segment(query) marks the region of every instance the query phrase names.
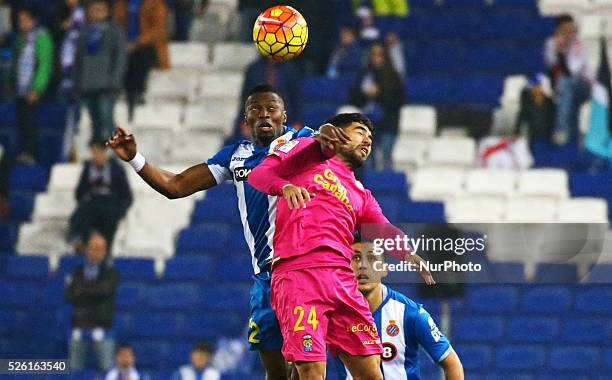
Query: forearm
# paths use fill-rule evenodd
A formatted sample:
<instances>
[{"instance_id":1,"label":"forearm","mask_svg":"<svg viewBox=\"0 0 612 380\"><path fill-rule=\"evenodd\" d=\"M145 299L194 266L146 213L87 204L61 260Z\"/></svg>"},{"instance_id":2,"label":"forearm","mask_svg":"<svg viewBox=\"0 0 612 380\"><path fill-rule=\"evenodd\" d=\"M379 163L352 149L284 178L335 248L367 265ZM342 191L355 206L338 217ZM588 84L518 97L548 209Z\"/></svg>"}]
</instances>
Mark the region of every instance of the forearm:
<instances>
[{"instance_id":1,"label":"forearm","mask_svg":"<svg viewBox=\"0 0 612 380\"><path fill-rule=\"evenodd\" d=\"M291 183L280 175L280 168L281 162L279 159L272 157L268 157L249 174L248 180L249 184L259 191L272 195L276 195L277 196L282 195L282 187Z\"/></svg>"},{"instance_id":2,"label":"forearm","mask_svg":"<svg viewBox=\"0 0 612 380\"><path fill-rule=\"evenodd\" d=\"M464 380L464 372L462 364L457 354L454 351L449 354L449 356L440 363L444 371L446 380Z\"/></svg>"},{"instance_id":3,"label":"forearm","mask_svg":"<svg viewBox=\"0 0 612 380\"><path fill-rule=\"evenodd\" d=\"M176 179L177 175L173 173L154 166L146 162L144 166L138 173L141 178L151 187L159 193L170 199L181 198L193 194L184 192L178 185L178 181Z\"/></svg>"}]
</instances>

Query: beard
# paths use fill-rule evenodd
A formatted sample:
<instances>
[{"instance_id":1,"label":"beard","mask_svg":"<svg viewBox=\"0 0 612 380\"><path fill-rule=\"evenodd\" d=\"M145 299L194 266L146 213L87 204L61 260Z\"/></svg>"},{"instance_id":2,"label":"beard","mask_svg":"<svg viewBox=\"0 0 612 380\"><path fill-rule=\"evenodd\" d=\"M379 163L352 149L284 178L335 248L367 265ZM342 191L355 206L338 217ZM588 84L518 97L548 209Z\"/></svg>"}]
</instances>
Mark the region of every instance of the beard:
<instances>
[{"instance_id":1,"label":"beard","mask_svg":"<svg viewBox=\"0 0 612 380\"><path fill-rule=\"evenodd\" d=\"M352 167L354 169L360 168L363 164L366 161L359 155L358 151L358 148L349 151L341 152L338 154L343 157Z\"/></svg>"}]
</instances>

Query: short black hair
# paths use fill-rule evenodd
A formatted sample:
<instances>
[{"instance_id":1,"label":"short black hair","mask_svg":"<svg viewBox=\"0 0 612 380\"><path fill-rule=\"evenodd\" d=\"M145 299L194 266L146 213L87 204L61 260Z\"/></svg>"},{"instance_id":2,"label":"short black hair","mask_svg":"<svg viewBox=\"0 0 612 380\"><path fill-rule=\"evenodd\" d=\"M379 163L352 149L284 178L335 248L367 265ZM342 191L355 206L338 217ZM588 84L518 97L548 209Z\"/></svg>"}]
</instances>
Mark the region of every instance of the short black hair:
<instances>
[{"instance_id":1,"label":"short black hair","mask_svg":"<svg viewBox=\"0 0 612 380\"><path fill-rule=\"evenodd\" d=\"M106 142L99 138L93 137L89 142L89 146L90 148L94 147L98 147L104 149L106 148Z\"/></svg>"},{"instance_id":2,"label":"short black hair","mask_svg":"<svg viewBox=\"0 0 612 380\"><path fill-rule=\"evenodd\" d=\"M39 20L39 13L37 9L31 6L25 6L18 9L17 13L25 13L31 18L37 21Z\"/></svg>"},{"instance_id":3,"label":"short black hair","mask_svg":"<svg viewBox=\"0 0 612 380\"><path fill-rule=\"evenodd\" d=\"M275 94L282 98L282 97L278 91L271 85L267 83L262 83L257 85L250 90L247 95L247 98L255 94L262 93L266 93L270 92Z\"/></svg>"},{"instance_id":4,"label":"short black hair","mask_svg":"<svg viewBox=\"0 0 612 380\"><path fill-rule=\"evenodd\" d=\"M126 342L121 342L123 343L118 344L115 351L116 354L123 350L129 350L134 351L133 346L130 344Z\"/></svg>"},{"instance_id":5,"label":"short black hair","mask_svg":"<svg viewBox=\"0 0 612 380\"><path fill-rule=\"evenodd\" d=\"M199 342L193 347L192 352L195 351L199 351L205 353L211 354L213 351L213 347L210 343L206 342Z\"/></svg>"},{"instance_id":6,"label":"short black hair","mask_svg":"<svg viewBox=\"0 0 612 380\"><path fill-rule=\"evenodd\" d=\"M555 19L555 29L557 29L562 25L569 22L574 22L574 17L569 14L564 14L557 16Z\"/></svg>"},{"instance_id":7,"label":"short black hair","mask_svg":"<svg viewBox=\"0 0 612 380\"><path fill-rule=\"evenodd\" d=\"M370 133L374 134L374 127L371 120L365 115L361 113L342 113L334 116L326 120L325 123L329 123L337 127L344 128L355 122L362 124L369 129Z\"/></svg>"},{"instance_id":8,"label":"short black hair","mask_svg":"<svg viewBox=\"0 0 612 380\"><path fill-rule=\"evenodd\" d=\"M102 3L110 7L110 5L109 0L87 0L85 4L84 4L87 8L95 4Z\"/></svg>"}]
</instances>

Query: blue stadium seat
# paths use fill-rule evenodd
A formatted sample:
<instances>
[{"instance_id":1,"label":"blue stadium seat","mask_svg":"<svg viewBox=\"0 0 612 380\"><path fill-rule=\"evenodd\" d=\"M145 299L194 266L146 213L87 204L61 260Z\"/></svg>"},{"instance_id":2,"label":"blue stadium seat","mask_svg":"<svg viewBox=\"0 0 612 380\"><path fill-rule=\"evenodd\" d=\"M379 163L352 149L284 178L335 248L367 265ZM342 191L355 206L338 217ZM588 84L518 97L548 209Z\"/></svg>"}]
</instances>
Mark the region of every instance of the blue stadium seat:
<instances>
[{"instance_id":1,"label":"blue stadium seat","mask_svg":"<svg viewBox=\"0 0 612 380\"><path fill-rule=\"evenodd\" d=\"M65 304L64 296L65 288L66 287L64 278L54 276L47 280L42 290L42 297L41 302L43 306L56 308Z\"/></svg>"},{"instance_id":2,"label":"blue stadium seat","mask_svg":"<svg viewBox=\"0 0 612 380\"><path fill-rule=\"evenodd\" d=\"M0 305L7 306L12 305L16 306L31 307L39 305L42 284L36 281L32 282L12 282L4 280L6 281L0 281L0 294L3 294L0 298Z\"/></svg>"},{"instance_id":3,"label":"blue stadium seat","mask_svg":"<svg viewBox=\"0 0 612 380\"><path fill-rule=\"evenodd\" d=\"M365 187L371 191L376 197L385 195L402 196L406 196L408 190L408 186L404 172L388 171L367 171L361 180Z\"/></svg>"},{"instance_id":4,"label":"blue stadium seat","mask_svg":"<svg viewBox=\"0 0 612 380\"><path fill-rule=\"evenodd\" d=\"M546 352L543 346L525 345L513 345L511 346L502 346L497 349L495 357L495 366L500 369L513 370L537 369L546 364Z\"/></svg>"},{"instance_id":5,"label":"blue stadium seat","mask_svg":"<svg viewBox=\"0 0 612 380\"><path fill-rule=\"evenodd\" d=\"M15 165L12 170L10 176L10 186L12 192L27 191L35 192L38 191L44 191L46 187L48 180L49 171L48 167L40 165Z\"/></svg>"},{"instance_id":6,"label":"blue stadium seat","mask_svg":"<svg viewBox=\"0 0 612 380\"><path fill-rule=\"evenodd\" d=\"M165 380L172 379L173 374L177 370L159 370L157 371L148 371L150 376L151 376L151 380Z\"/></svg>"},{"instance_id":7,"label":"blue stadium seat","mask_svg":"<svg viewBox=\"0 0 612 380\"><path fill-rule=\"evenodd\" d=\"M218 281L237 282L250 282L253 272L253 268L250 256L246 254L244 255L239 255L223 257L218 263L219 270L215 271L214 276Z\"/></svg>"},{"instance_id":8,"label":"blue stadium seat","mask_svg":"<svg viewBox=\"0 0 612 380\"><path fill-rule=\"evenodd\" d=\"M349 87L354 83L350 83L347 78L330 78L326 76L305 76L303 83L302 94L304 99L316 99L321 102L328 102L336 104L346 103L348 101ZM322 121L320 121L317 126L322 124Z\"/></svg>"},{"instance_id":9,"label":"blue stadium seat","mask_svg":"<svg viewBox=\"0 0 612 380\"><path fill-rule=\"evenodd\" d=\"M39 122L41 126L50 127L54 127L62 129L65 125L66 121L66 105L62 103L41 103L39 107L38 116Z\"/></svg>"},{"instance_id":10,"label":"blue stadium seat","mask_svg":"<svg viewBox=\"0 0 612 380\"><path fill-rule=\"evenodd\" d=\"M63 256L60 259L58 268L56 272L56 276L63 278L67 275L72 274L77 267L83 264L84 258L83 256L71 255Z\"/></svg>"},{"instance_id":11,"label":"blue stadium seat","mask_svg":"<svg viewBox=\"0 0 612 380\"><path fill-rule=\"evenodd\" d=\"M456 101L460 103L479 104L492 107L498 104L503 88L503 77L496 75L471 75L467 76L456 77Z\"/></svg>"},{"instance_id":12,"label":"blue stadium seat","mask_svg":"<svg viewBox=\"0 0 612 380\"><path fill-rule=\"evenodd\" d=\"M406 81L406 91L408 95L408 102L412 104L446 104L451 103L454 99L454 91L453 93L454 84L452 79L449 75L439 74L429 75L431 74L425 74L421 75L411 75Z\"/></svg>"},{"instance_id":13,"label":"blue stadium seat","mask_svg":"<svg viewBox=\"0 0 612 380\"><path fill-rule=\"evenodd\" d=\"M222 318L212 313L199 313L187 315L185 319L185 332L191 339L208 340L212 340L224 336L238 336L244 331L248 323L248 319L236 314L225 314Z\"/></svg>"},{"instance_id":14,"label":"blue stadium seat","mask_svg":"<svg viewBox=\"0 0 612 380\"><path fill-rule=\"evenodd\" d=\"M149 311L136 313L135 312L133 321L134 325L130 333L135 336L151 338L167 338L174 339L182 337L184 335L185 327L185 315L182 313L154 313Z\"/></svg>"},{"instance_id":15,"label":"blue stadium seat","mask_svg":"<svg viewBox=\"0 0 612 380\"><path fill-rule=\"evenodd\" d=\"M446 219L445 217L444 204L440 202L414 202L410 201L400 205L399 216L400 222L411 223L444 223Z\"/></svg>"},{"instance_id":16,"label":"blue stadium seat","mask_svg":"<svg viewBox=\"0 0 612 380\"><path fill-rule=\"evenodd\" d=\"M490 263L488 266L488 270L490 277L490 281L497 283L521 283L525 281L525 269L523 263Z\"/></svg>"},{"instance_id":17,"label":"blue stadium seat","mask_svg":"<svg viewBox=\"0 0 612 380\"><path fill-rule=\"evenodd\" d=\"M375 197L380 206L384 214L391 222L395 223L401 221L398 219L400 206L407 201L406 196L395 196L388 195L382 196Z\"/></svg>"},{"instance_id":18,"label":"blue stadium seat","mask_svg":"<svg viewBox=\"0 0 612 380\"><path fill-rule=\"evenodd\" d=\"M119 309L128 310L138 310L142 308L142 305L146 304L147 294L147 285L143 283L133 282L124 282L122 280L118 287L116 297L116 304Z\"/></svg>"},{"instance_id":19,"label":"blue stadium seat","mask_svg":"<svg viewBox=\"0 0 612 380\"><path fill-rule=\"evenodd\" d=\"M595 264L589 272L589 276L588 280L592 283L597 283L599 282L608 283L612 277L612 264Z\"/></svg>"},{"instance_id":20,"label":"blue stadium seat","mask_svg":"<svg viewBox=\"0 0 612 380\"><path fill-rule=\"evenodd\" d=\"M564 313L568 311L572 303L572 294L568 287L558 286L539 286L531 286L526 289L521 300L520 307L522 311L538 313Z\"/></svg>"},{"instance_id":21,"label":"blue stadium seat","mask_svg":"<svg viewBox=\"0 0 612 380\"><path fill-rule=\"evenodd\" d=\"M10 211L10 215L12 220L22 222L30 220L34 206L34 195L30 193L26 192L12 192L9 196L9 200L11 207Z\"/></svg>"},{"instance_id":22,"label":"blue stadium seat","mask_svg":"<svg viewBox=\"0 0 612 380\"><path fill-rule=\"evenodd\" d=\"M573 264L548 264L542 263L537 265L536 271L535 282L544 283L576 283L578 280L577 266Z\"/></svg>"},{"instance_id":23,"label":"blue stadium seat","mask_svg":"<svg viewBox=\"0 0 612 380\"><path fill-rule=\"evenodd\" d=\"M6 268L5 273L8 278L12 278L41 279L47 277L49 273L49 261L47 256L34 256L12 255L8 257L7 256L5 264Z\"/></svg>"},{"instance_id":24,"label":"blue stadium seat","mask_svg":"<svg viewBox=\"0 0 612 380\"><path fill-rule=\"evenodd\" d=\"M196 203L192 216L191 224L195 225L203 223L235 223L240 222L240 217L238 209L238 201L234 198L219 198L208 197L203 200Z\"/></svg>"},{"instance_id":25,"label":"blue stadium seat","mask_svg":"<svg viewBox=\"0 0 612 380\"><path fill-rule=\"evenodd\" d=\"M166 267L164 273L164 280L190 281L204 281L210 278L213 273L217 269L214 264L214 258L209 255L185 255L183 256L177 256L166 261Z\"/></svg>"},{"instance_id":26,"label":"blue stadium seat","mask_svg":"<svg viewBox=\"0 0 612 380\"><path fill-rule=\"evenodd\" d=\"M504 371L494 370L496 371L491 371L483 373L483 378L487 380L540 380L529 372L517 371Z\"/></svg>"},{"instance_id":27,"label":"blue stadium seat","mask_svg":"<svg viewBox=\"0 0 612 380\"><path fill-rule=\"evenodd\" d=\"M504 312L514 310L518 303L518 292L516 288L511 286L492 285L490 286L470 287L466 299L466 305L469 310L478 311L489 311Z\"/></svg>"},{"instance_id":28,"label":"blue stadium seat","mask_svg":"<svg viewBox=\"0 0 612 380\"><path fill-rule=\"evenodd\" d=\"M591 313L595 314L598 313L612 315L612 290L608 287L591 287L584 289L579 289L576 294L575 309L580 312Z\"/></svg>"},{"instance_id":29,"label":"blue stadium seat","mask_svg":"<svg viewBox=\"0 0 612 380\"><path fill-rule=\"evenodd\" d=\"M484 44L480 43L472 46L468 49L466 65L475 71L491 72L496 73L507 73L512 71L516 64L516 60L518 56L517 50L515 45L511 43L492 43Z\"/></svg>"},{"instance_id":30,"label":"blue stadium seat","mask_svg":"<svg viewBox=\"0 0 612 380\"><path fill-rule=\"evenodd\" d=\"M212 285L203 286L200 293L200 299L199 303L203 309L218 311L235 312L239 310L249 309L250 293L249 285L229 284L210 284Z\"/></svg>"},{"instance_id":31,"label":"blue stadium seat","mask_svg":"<svg viewBox=\"0 0 612 380\"><path fill-rule=\"evenodd\" d=\"M552 347L549 356L549 362L548 364L552 369L562 371L587 371L597 367L600 360L600 351L597 347L583 346L576 346L574 347L568 346L562 347Z\"/></svg>"},{"instance_id":32,"label":"blue stadium seat","mask_svg":"<svg viewBox=\"0 0 612 380\"><path fill-rule=\"evenodd\" d=\"M343 104L338 102L330 102L326 103L305 103L303 108L303 119L304 125L312 128L317 129L321 125L330 117L335 115L337 110L339 106Z\"/></svg>"},{"instance_id":33,"label":"blue stadium seat","mask_svg":"<svg viewBox=\"0 0 612 380\"><path fill-rule=\"evenodd\" d=\"M603 354L603 366L605 369L612 370L612 348L605 348Z\"/></svg>"},{"instance_id":34,"label":"blue stadium seat","mask_svg":"<svg viewBox=\"0 0 612 380\"><path fill-rule=\"evenodd\" d=\"M525 36L525 32L528 28L532 17L531 12L522 10L506 10L503 12L496 12L488 14L477 27L472 30L474 39L519 39Z\"/></svg>"},{"instance_id":35,"label":"blue stadium seat","mask_svg":"<svg viewBox=\"0 0 612 380\"><path fill-rule=\"evenodd\" d=\"M0 102L0 128L5 127L14 127L16 124L16 111L14 102Z\"/></svg>"},{"instance_id":36,"label":"blue stadium seat","mask_svg":"<svg viewBox=\"0 0 612 380\"><path fill-rule=\"evenodd\" d=\"M229 228L223 224L208 223L196 226L192 226L182 230L179 235L177 243L176 254L182 254L215 253L225 252L229 238Z\"/></svg>"},{"instance_id":37,"label":"blue stadium seat","mask_svg":"<svg viewBox=\"0 0 612 380\"><path fill-rule=\"evenodd\" d=\"M532 75L539 72L545 72L547 69L544 62L543 47L543 43L537 43L535 44L530 44L525 46L521 46L520 52L517 56L516 65L514 69L510 68L510 72L512 73L528 75Z\"/></svg>"},{"instance_id":38,"label":"blue stadium seat","mask_svg":"<svg viewBox=\"0 0 612 380\"><path fill-rule=\"evenodd\" d=\"M552 371L548 369L536 373L538 380L574 380L578 379L585 380L596 380L594 377L586 375L585 376L581 376L575 373L570 373L558 371Z\"/></svg>"},{"instance_id":39,"label":"blue stadium seat","mask_svg":"<svg viewBox=\"0 0 612 380\"><path fill-rule=\"evenodd\" d=\"M43 129L39 133L38 143L39 142L38 158L40 163L48 165L51 165L61 160L61 156L64 136L63 130Z\"/></svg>"},{"instance_id":40,"label":"blue stadium seat","mask_svg":"<svg viewBox=\"0 0 612 380\"><path fill-rule=\"evenodd\" d=\"M578 343L593 344L610 342L611 334L611 328L609 319L595 318L580 318L572 317L564 321L560 336L563 341L570 343Z\"/></svg>"},{"instance_id":41,"label":"blue stadium seat","mask_svg":"<svg viewBox=\"0 0 612 380\"><path fill-rule=\"evenodd\" d=\"M557 336L559 328L557 319L544 317L514 317L509 319L507 325L507 339L509 342L528 343L545 343L552 342L555 337Z\"/></svg>"},{"instance_id":42,"label":"blue stadium seat","mask_svg":"<svg viewBox=\"0 0 612 380\"><path fill-rule=\"evenodd\" d=\"M501 340L504 334L504 319L500 317L476 317L470 314L465 314L460 318L455 318L453 322L453 337L460 341L477 341L496 342Z\"/></svg>"},{"instance_id":43,"label":"blue stadium seat","mask_svg":"<svg viewBox=\"0 0 612 380\"><path fill-rule=\"evenodd\" d=\"M586 171L584 172L571 172L570 174L569 183L572 197L581 196L608 197L612 195L612 172L608 171L602 171L594 172Z\"/></svg>"},{"instance_id":44,"label":"blue stadium seat","mask_svg":"<svg viewBox=\"0 0 612 380\"><path fill-rule=\"evenodd\" d=\"M113 264L119 273L121 280L141 280L145 281L154 280L156 277L154 260L142 258L115 258Z\"/></svg>"},{"instance_id":45,"label":"blue stadium seat","mask_svg":"<svg viewBox=\"0 0 612 380\"><path fill-rule=\"evenodd\" d=\"M423 44L422 49L414 59L414 69L418 72L426 73L437 72L462 72L466 66L466 50L461 42L453 41L443 41L429 44ZM411 81L409 76L408 81Z\"/></svg>"},{"instance_id":46,"label":"blue stadium seat","mask_svg":"<svg viewBox=\"0 0 612 380\"><path fill-rule=\"evenodd\" d=\"M4 148L6 152L15 153L18 147L18 133L16 127L7 127L5 128L0 128L0 143Z\"/></svg>"},{"instance_id":47,"label":"blue stadium seat","mask_svg":"<svg viewBox=\"0 0 612 380\"><path fill-rule=\"evenodd\" d=\"M189 308L197 304L199 289L196 285L190 284L165 284L151 286L148 291L148 305L153 308L166 309L170 309L175 310Z\"/></svg>"},{"instance_id":48,"label":"blue stadium seat","mask_svg":"<svg viewBox=\"0 0 612 380\"><path fill-rule=\"evenodd\" d=\"M13 251L17 239L18 227L18 223L14 222L4 221L0 221L0 251L7 252Z\"/></svg>"},{"instance_id":49,"label":"blue stadium seat","mask_svg":"<svg viewBox=\"0 0 612 380\"><path fill-rule=\"evenodd\" d=\"M4 337L21 336L29 336L32 323L33 313L6 308L0 311L0 336Z\"/></svg>"},{"instance_id":50,"label":"blue stadium seat","mask_svg":"<svg viewBox=\"0 0 612 380\"><path fill-rule=\"evenodd\" d=\"M150 369L159 369L170 366L169 356L173 355L172 348L172 344L169 342L161 340L139 339L133 342L134 352L138 359L138 365Z\"/></svg>"},{"instance_id":51,"label":"blue stadium seat","mask_svg":"<svg viewBox=\"0 0 612 380\"><path fill-rule=\"evenodd\" d=\"M468 344L462 344L458 346L454 345L454 348L461 359L462 364L466 370L479 370L488 368L490 364L492 356L492 350L489 345L479 344L470 345Z\"/></svg>"},{"instance_id":52,"label":"blue stadium seat","mask_svg":"<svg viewBox=\"0 0 612 380\"><path fill-rule=\"evenodd\" d=\"M231 238L228 243L227 249L231 254L242 255L249 255L249 250L248 246L244 237L244 232L243 228L241 224L237 224L231 228L230 233Z\"/></svg>"}]
</instances>

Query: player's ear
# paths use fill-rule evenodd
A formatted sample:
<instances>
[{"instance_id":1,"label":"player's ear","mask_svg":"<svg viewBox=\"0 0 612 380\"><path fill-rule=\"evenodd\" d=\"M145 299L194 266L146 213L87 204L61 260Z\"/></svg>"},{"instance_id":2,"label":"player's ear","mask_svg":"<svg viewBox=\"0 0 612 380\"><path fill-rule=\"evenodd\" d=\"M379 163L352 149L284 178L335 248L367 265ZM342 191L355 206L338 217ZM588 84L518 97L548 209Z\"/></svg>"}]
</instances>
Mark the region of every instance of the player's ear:
<instances>
[{"instance_id":1,"label":"player's ear","mask_svg":"<svg viewBox=\"0 0 612 380\"><path fill-rule=\"evenodd\" d=\"M287 119L287 112L285 111L283 111L283 115L282 119L283 123L286 123Z\"/></svg>"}]
</instances>

